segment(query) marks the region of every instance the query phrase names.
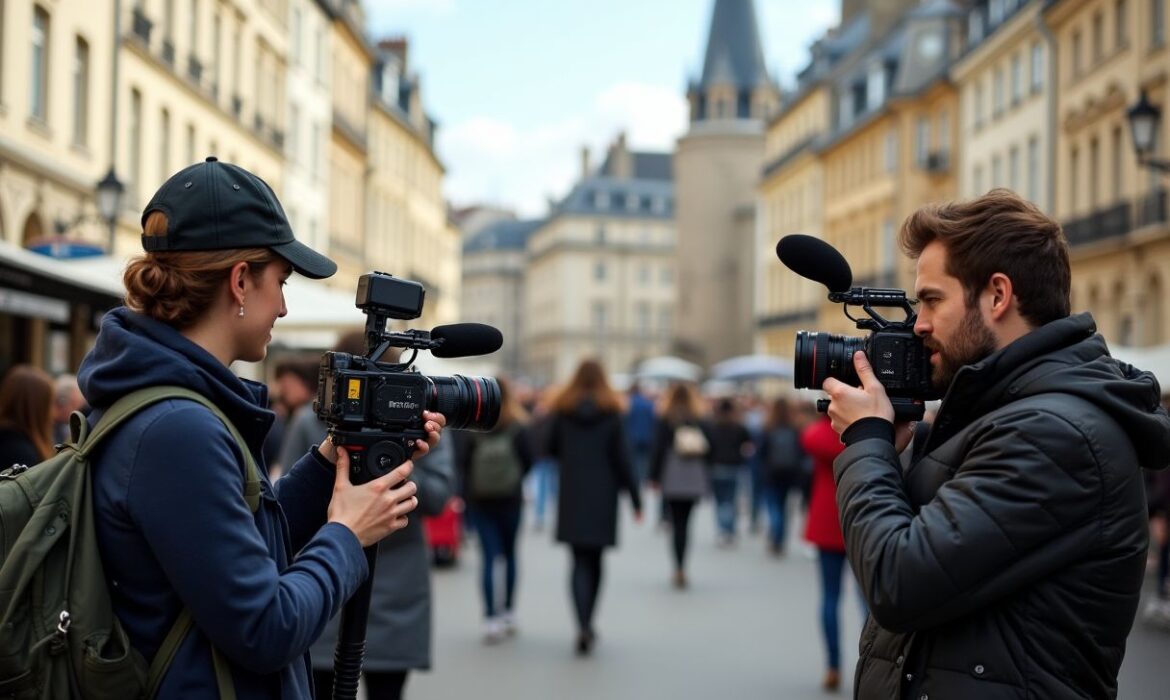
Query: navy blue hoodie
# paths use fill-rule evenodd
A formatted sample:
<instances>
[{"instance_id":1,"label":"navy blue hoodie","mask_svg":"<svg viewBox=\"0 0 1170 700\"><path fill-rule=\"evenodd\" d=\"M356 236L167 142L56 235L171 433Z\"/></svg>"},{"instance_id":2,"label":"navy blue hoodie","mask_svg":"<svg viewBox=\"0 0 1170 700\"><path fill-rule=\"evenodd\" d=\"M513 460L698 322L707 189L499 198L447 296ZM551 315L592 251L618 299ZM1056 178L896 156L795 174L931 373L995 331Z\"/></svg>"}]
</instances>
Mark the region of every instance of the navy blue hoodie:
<instances>
[{"instance_id":1,"label":"navy blue hoodie","mask_svg":"<svg viewBox=\"0 0 1170 700\"><path fill-rule=\"evenodd\" d=\"M210 650L213 643L229 661L238 698L312 698L307 649L368 574L360 543L349 529L339 524L324 524L336 471L314 450L301 459L275 487L263 476L261 506L254 515L243 498L244 458L225 426L209 410L189 400L166 400L141 411L107 439L94 459L93 488L98 540L117 615L127 629L132 645L150 661L184 605L192 611L195 628L178 651L157 698L218 698ZM90 425L118 398L136 389L163 384L187 387L209 398L230 418L244 438L263 474L262 444L275 416L266 407L266 387L237 377L210 354L169 326L120 307L105 316L95 345L79 370L79 385L93 412Z\"/></svg>"}]
</instances>

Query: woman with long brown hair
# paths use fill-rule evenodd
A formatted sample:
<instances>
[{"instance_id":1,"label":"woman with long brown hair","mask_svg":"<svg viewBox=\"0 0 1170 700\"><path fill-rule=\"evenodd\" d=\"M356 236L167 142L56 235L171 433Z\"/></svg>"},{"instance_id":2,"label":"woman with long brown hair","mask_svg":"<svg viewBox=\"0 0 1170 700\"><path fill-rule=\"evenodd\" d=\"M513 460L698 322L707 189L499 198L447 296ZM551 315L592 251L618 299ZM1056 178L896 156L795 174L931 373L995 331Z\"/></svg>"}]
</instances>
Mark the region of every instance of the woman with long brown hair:
<instances>
[{"instance_id":1,"label":"woman with long brown hair","mask_svg":"<svg viewBox=\"0 0 1170 700\"><path fill-rule=\"evenodd\" d=\"M51 377L41 369L30 365L16 365L7 372L0 386L0 469L6 469L15 464L34 465L53 455L52 426L54 387Z\"/></svg>"},{"instance_id":2,"label":"woman with long brown hair","mask_svg":"<svg viewBox=\"0 0 1170 700\"><path fill-rule=\"evenodd\" d=\"M690 517L695 504L708 490L709 477L707 468L710 454L710 438L707 428L702 423L703 409L702 401L694 388L686 383L673 385L661 401L650 467L650 479L652 484L661 490L667 516L671 522L674 565L673 585L683 590L688 584L685 567L688 546Z\"/></svg>"},{"instance_id":3,"label":"woman with long brown hair","mask_svg":"<svg viewBox=\"0 0 1170 700\"><path fill-rule=\"evenodd\" d=\"M623 400L609 385L602 366L597 360L585 360L580 364L573 378L554 400L548 452L560 464L560 486L558 498L557 540L570 546L573 559L570 584L578 625L576 648L578 655L590 654L596 638L592 621L602 578L602 555L605 548L615 546L617 538L618 493L622 490L629 492L637 520L641 520L641 498L635 483L622 420Z\"/></svg>"}]
</instances>

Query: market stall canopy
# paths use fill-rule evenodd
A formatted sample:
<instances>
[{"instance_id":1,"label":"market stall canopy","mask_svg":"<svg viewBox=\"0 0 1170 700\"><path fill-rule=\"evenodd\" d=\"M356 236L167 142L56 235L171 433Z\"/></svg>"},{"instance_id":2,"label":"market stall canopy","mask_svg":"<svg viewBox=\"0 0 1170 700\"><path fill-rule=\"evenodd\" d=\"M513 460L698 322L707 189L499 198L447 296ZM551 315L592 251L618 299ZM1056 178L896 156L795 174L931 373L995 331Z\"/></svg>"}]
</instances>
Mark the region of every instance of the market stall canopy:
<instances>
[{"instance_id":1,"label":"market stall canopy","mask_svg":"<svg viewBox=\"0 0 1170 700\"><path fill-rule=\"evenodd\" d=\"M672 381L697 382L702 375L702 367L677 357L669 356L661 356L647 359L639 364L634 376L641 379L652 379Z\"/></svg>"},{"instance_id":2,"label":"market stall canopy","mask_svg":"<svg viewBox=\"0 0 1170 700\"><path fill-rule=\"evenodd\" d=\"M783 358L766 355L759 354L733 357L719 362L712 366L710 374L712 379L735 382L769 378L778 378L785 379L793 377L793 366L791 361Z\"/></svg>"}]
</instances>

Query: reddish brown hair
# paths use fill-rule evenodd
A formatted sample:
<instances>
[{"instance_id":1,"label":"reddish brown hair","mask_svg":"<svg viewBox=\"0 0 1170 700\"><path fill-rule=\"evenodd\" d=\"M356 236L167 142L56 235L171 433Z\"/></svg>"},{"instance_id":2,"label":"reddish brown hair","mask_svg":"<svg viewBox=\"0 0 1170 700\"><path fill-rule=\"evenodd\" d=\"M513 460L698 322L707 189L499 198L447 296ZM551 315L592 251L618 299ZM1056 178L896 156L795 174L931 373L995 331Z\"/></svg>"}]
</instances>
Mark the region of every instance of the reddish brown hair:
<instances>
[{"instance_id":1,"label":"reddish brown hair","mask_svg":"<svg viewBox=\"0 0 1170 700\"><path fill-rule=\"evenodd\" d=\"M603 368L599 361L590 359L584 361L579 365L573 378L567 386L561 390L553 402L554 411L561 413L572 413L585 399L591 399L603 413L620 413L624 407L621 396L610 387Z\"/></svg>"},{"instance_id":2,"label":"reddish brown hair","mask_svg":"<svg viewBox=\"0 0 1170 700\"><path fill-rule=\"evenodd\" d=\"M46 459L53 455L52 424L52 407L54 399L54 384L50 375L43 370L30 365L15 365L8 371L0 385L0 423L24 434L33 444L41 459ZM5 468L10 465L1 465Z\"/></svg>"},{"instance_id":3,"label":"reddish brown hair","mask_svg":"<svg viewBox=\"0 0 1170 700\"><path fill-rule=\"evenodd\" d=\"M1002 273L1011 280L1021 315L1033 328L1069 315L1071 275L1067 242L1058 223L1043 213L1033 204L1006 189L994 189L978 199L925 206L912 214L903 223L900 233L900 245L909 257L917 259L931 242L940 241L947 252L946 273L959 279L963 287L967 306L974 306L980 293L994 273Z\"/></svg>"},{"instance_id":4,"label":"reddish brown hair","mask_svg":"<svg viewBox=\"0 0 1170 700\"><path fill-rule=\"evenodd\" d=\"M212 306L233 266L240 262L248 263L249 273L258 278L269 263L279 258L268 248L243 248L225 250L148 252L131 260L122 278L127 291L125 303L131 309L182 330L191 326ZM156 211L147 216L143 236L167 236L168 219L164 213Z\"/></svg>"},{"instance_id":5,"label":"reddish brown hair","mask_svg":"<svg viewBox=\"0 0 1170 700\"><path fill-rule=\"evenodd\" d=\"M699 419L704 414L704 408L702 400L698 393L691 385L683 383L676 383L670 387L660 401L658 412L668 423L681 423L693 421Z\"/></svg>"}]
</instances>

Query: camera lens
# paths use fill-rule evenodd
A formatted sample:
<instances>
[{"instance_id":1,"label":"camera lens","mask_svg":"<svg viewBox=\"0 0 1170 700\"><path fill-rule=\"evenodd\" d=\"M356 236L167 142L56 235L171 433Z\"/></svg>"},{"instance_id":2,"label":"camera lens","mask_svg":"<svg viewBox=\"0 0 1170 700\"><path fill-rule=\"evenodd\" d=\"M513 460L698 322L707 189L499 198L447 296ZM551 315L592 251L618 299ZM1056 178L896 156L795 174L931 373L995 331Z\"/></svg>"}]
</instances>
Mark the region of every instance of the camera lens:
<instances>
[{"instance_id":1,"label":"camera lens","mask_svg":"<svg viewBox=\"0 0 1170 700\"><path fill-rule=\"evenodd\" d=\"M449 377L431 376L432 389L428 396L427 409L441 413L447 418L447 428L485 431L492 429L498 420L501 406L499 386L495 379L488 377L467 377L459 375L453 375Z\"/></svg>"},{"instance_id":2,"label":"camera lens","mask_svg":"<svg viewBox=\"0 0 1170 700\"><path fill-rule=\"evenodd\" d=\"M854 386L860 386L860 381L853 366L852 357L856 351L865 349L865 338L817 332L799 331L796 337L795 353L794 384L796 388L807 388L820 389L825 379L831 377Z\"/></svg>"}]
</instances>

